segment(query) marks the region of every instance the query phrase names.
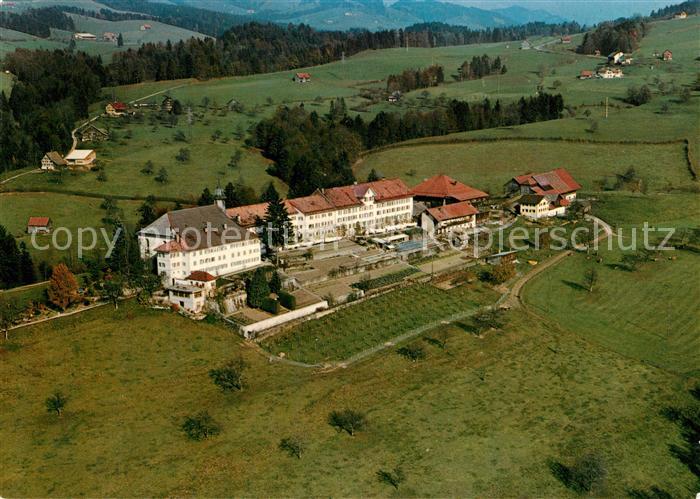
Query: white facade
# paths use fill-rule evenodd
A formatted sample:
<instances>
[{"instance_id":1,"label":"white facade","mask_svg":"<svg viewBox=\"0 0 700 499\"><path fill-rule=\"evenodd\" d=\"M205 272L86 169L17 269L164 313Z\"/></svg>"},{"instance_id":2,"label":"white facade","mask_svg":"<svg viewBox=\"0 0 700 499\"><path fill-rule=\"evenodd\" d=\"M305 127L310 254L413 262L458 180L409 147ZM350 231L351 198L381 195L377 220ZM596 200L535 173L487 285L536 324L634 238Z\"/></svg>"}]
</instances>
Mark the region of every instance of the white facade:
<instances>
[{"instance_id":1,"label":"white facade","mask_svg":"<svg viewBox=\"0 0 700 499\"><path fill-rule=\"evenodd\" d=\"M233 273L257 266L261 263L261 252L259 239L255 238L247 241L234 242L214 247L190 251L156 251L157 273L163 277L168 283L173 283L179 279L183 279L194 271L202 271L207 272L215 276L219 276Z\"/></svg>"},{"instance_id":2,"label":"white facade","mask_svg":"<svg viewBox=\"0 0 700 499\"><path fill-rule=\"evenodd\" d=\"M566 207L558 204L554 204L544 196L538 203L520 203L520 214L526 218L535 219L546 218L565 215L566 211Z\"/></svg>"},{"instance_id":3,"label":"white facade","mask_svg":"<svg viewBox=\"0 0 700 499\"><path fill-rule=\"evenodd\" d=\"M413 197L384 201L376 201L373 190L369 189L364 196L360 205L334 209L325 212L305 214L298 211L290 216L296 243L308 243L312 244L362 233L368 235L403 229L412 226Z\"/></svg>"},{"instance_id":4,"label":"white facade","mask_svg":"<svg viewBox=\"0 0 700 499\"><path fill-rule=\"evenodd\" d=\"M156 270L166 285L173 285L196 271L203 271L215 276L230 274L257 266L261 263L261 251L260 242L256 234L249 230L241 227L227 217L222 206L213 205L174 211L164 215L147 227L141 230L138 235L140 250L142 258L155 258Z\"/></svg>"}]
</instances>

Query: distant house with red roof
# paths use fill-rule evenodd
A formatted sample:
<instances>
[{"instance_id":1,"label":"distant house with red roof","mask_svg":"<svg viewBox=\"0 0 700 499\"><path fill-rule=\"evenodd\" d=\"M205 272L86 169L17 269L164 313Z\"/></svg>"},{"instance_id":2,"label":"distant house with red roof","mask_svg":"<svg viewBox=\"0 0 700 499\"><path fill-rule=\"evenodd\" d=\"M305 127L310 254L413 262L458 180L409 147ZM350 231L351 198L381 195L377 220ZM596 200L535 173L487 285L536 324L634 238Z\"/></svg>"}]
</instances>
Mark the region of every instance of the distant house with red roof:
<instances>
[{"instance_id":1,"label":"distant house with red roof","mask_svg":"<svg viewBox=\"0 0 700 499\"><path fill-rule=\"evenodd\" d=\"M311 81L311 77L310 73L306 72L297 72L293 78L293 82L294 81L298 83L306 83Z\"/></svg>"},{"instance_id":2,"label":"distant house with red roof","mask_svg":"<svg viewBox=\"0 0 700 499\"><path fill-rule=\"evenodd\" d=\"M559 168L544 173L519 175L513 178L506 184L505 191L507 195L519 194L523 195L518 201L521 214L530 218L538 218L563 215L570 204L576 200L577 191L582 187L577 183L565 168Z\"/></svg>"},{"instance_id":3,"label":"distant house with red roof","mask_svg":"<svg viewBox=\"0 0 700 499\"><path fill-rule=\"evenodd\" d=\"M105 107L105 111L108 116L113 117L119 117L125 115L129 107L123 102L115 101L116 102L108 103Z\"/></svg>"},{"instance_id":4,"label":"distant house with red roof","mask_svg":"<svg viewBox=\"0 0 700 499\"><path fill-rule=\"evenodd\" d=\"M663 61L671 61L673 60L673 56L672 51L667 49L662 53L662 57Z\"/></svg>"},{"instance_id":5,"label":"distant house with red roof","mask_svg":"<svg viewBox=\"0 0 700 499\"><path fill-rule=\"evenodd\" d=\"M416 186L411 191L416 201L423 202L430 206L467 201L474 203L482 202L488 198L489 194L485 192L458 181L444 174L440 174L425 180Z\"/></svg>"},{"instance_id":6,"label":"distant house with red roof","mask_svg":"<svg viewBox=\"0 0 700 499\"><path fill-rule=\"evenodd\" d=\"M429 233L438 236L449 235L459 231L463 231L476 226L476 219L479 212L469 201L465 201L441 206L435 206L424 211L421 215L421 227Z\"/></svg>"},{"instance_id":7,"label":"distant house with red roof","mask_svg":"<svg viewBox=\"0 0 700 499\"><path fill-rule=\"evenodd\" d=\"M572 37L568 35L567 35L560 37L560 42L563 44L570 44L572 40Z\"/></svg>"},{"instance_id":8,"label":"distant house with red roof","mask_svg":"<svg viewBox=\"0 0 700 499\"><path fill-rule=\"evenodd\" d=\"M27 234L35 234L42 233L47 234L51 232L52 225L51 221L49 217L29 217L27 224Z\"/></svg>"}]
</instances>

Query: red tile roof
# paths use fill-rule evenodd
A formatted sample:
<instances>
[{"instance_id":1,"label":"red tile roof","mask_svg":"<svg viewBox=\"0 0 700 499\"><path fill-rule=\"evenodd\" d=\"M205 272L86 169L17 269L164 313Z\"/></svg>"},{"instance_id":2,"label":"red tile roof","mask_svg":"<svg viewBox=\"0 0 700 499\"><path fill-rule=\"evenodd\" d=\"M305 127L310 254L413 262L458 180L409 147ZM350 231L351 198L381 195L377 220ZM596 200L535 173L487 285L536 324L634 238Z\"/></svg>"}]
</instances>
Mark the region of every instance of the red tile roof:
<instances>
[{"instance_id":1,"label":"red tile roof","mask_svg":"<svg viewBox=\"0 0 700 499\"><path fill-rule=\"evenodd\" d=\"M112 106L114 110L119 111L123 111L127 110L127 106L125 103L118 101L111 103Z\"/></svg>"},{"instance_id":2,"label":"red tile roof","mask_svg":"<svg viewBox=\"0 0 700 499\"><path fill-rule=\"evenodd\" d=\"M244 227L254 227L258 219L264 219L267 209L268 203L259 203L257 204L249 205L226 209L226 215Z\"/></svg>"},{"instance_id":3,"label":"red tile roof","mask_svg":"<svg viewBox=\"0 0 700 499\"><path fill-rule=\"evenodd\" d=\"M297 78L310 79L311 77L310 73L306 73L307 72L303 73L296 73L296 76Z\"/></svg>"},{"instance_id":4,"label":"red tile roof","mask_svg":"<svg viewBox=\"0 0 700 499\"><path fill-rule=\"evenodd\" d=\"M295 198L288 200L288 205L291 205L296 210L304 214L317 213L332 210L335 208L323 195L315 193L311 195L298 198Z\"/></svg>"},{"instance_id":5,"label":"red tile roof","mask_svg":"<svg viewBox=\"0 0 700 499\"><path fill-rule=\"evenodd\" d=\"M50 222L50 218L48 217L30 217L27 225L33 227L44 227L48 226Z\"/></svg>"},{"instance_id":6,"label":"red tile roof","mask_svg":"<svg viewBox=\"0 0 700 499\"><path fill-rule=\"evenodd\" d=\"M558 168L551 171L537 174L530 174L518 176L512 178L520 185L527 185L531 186L534 192L538 194L563 194L572 192L580 189L581 185L576 182L566 169L562 168Z\"/></svg>"},{"instance_id":7,"label":"red tile roof","mask_svg":"<svg viewBox=\"0 0 700 499\"><path fill-rule=\"evenodd\" d=\"M472 205L467 201L445 205L427 209L427 212L438 222L474 215L480 212Z\"/></svg>"},{"instance_id":8,"label":"red tile roof","mask_svg":"<svg viewBox=\"0 0 700 499\"><path fill-rule=\"evenodd\" d=\"M487 193L460 182L446 175L437 175L424 181L412 189L413 196L437 198L452 198L461 201L467 201L489 197Z\"/></svg>"},{"instance_id":9,"label":"red tile roof","mask_svg":"<svg viewBox=\"0 0 700 499\"><path fill-rule=\"evenodd\" d=\"M216 280L216 278L207 272L203 271L193 271L190 275L186 277L186 281L187 280L206 282L210 282Z\"/></svg>"},{"instance_id":10,"label":"red tile roof","mask_svg":"<svg viewBox=\"0 0 700 499\"><path fill-rule=\"evenodd\" d=\"M165 243L164 243L159 246L154 250L157 252L162 253L179 252L184 251L184 247L180 243L176 241L170 241Z\"/></svg>"}]
</instances>

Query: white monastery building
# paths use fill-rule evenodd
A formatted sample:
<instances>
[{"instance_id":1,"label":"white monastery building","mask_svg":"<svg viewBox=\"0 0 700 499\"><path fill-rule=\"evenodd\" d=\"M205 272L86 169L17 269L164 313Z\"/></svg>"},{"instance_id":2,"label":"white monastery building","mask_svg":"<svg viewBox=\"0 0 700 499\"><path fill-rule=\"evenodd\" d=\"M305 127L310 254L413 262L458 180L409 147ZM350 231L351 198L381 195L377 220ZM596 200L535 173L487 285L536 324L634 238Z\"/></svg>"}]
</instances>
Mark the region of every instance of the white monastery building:
<instances>
[{"instance_id":1,"label":"white monastery building","mask_svg":"<svg viewBox=\"0 0 700 499\"><path fill-rule=\"evenodd\" d=\"M284 200L291 221L290 247L309 245L324 242L330 242L353 235L373 235L402 230L417 225L412 221L413 211L413 193L400 179L383 179L377 181L319 190L308 196ZM258 221L265 218L267 203L251 205L228 209L226 214L242 227L253 228Z\"/></svg>"},{"instance_id":2,"label":"white monastery building","mask_svg":"<svg viewBox=\"0 0 700 499\"><path fill-rule=\"evenodd\" d=\"M163 215L147 227L139 231L138 238L142 258L155 257L157 273L161 276L166 286L189 285L185 280L194 273L204 272L216 277L252 268L261 263L261 252L260 241L255 232L242 227L226 216L223 202L219 200L217 204L173 211Z\"/></svg>"}]
</instances>

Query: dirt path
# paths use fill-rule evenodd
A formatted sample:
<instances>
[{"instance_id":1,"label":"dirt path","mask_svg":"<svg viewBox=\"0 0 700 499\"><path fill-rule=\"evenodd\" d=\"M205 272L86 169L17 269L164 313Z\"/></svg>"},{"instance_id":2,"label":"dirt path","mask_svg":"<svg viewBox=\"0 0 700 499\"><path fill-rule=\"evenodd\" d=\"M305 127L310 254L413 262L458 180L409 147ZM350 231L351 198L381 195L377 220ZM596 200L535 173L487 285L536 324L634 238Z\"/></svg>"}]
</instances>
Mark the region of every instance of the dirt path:
<instances>
[{"instance_id":1,"label":"dirt path","mask_svg":"<svg viewBox=\"0 0 700 499\"><path fill-rule=\"evenodd\" d=\"M32 170L15 175L4 180L0 181L0 185L3 184L10 182L10 181L28 174L35 173L40 173L42 169L35 169L33 170Z\"/></svg>"}]
</instances>

